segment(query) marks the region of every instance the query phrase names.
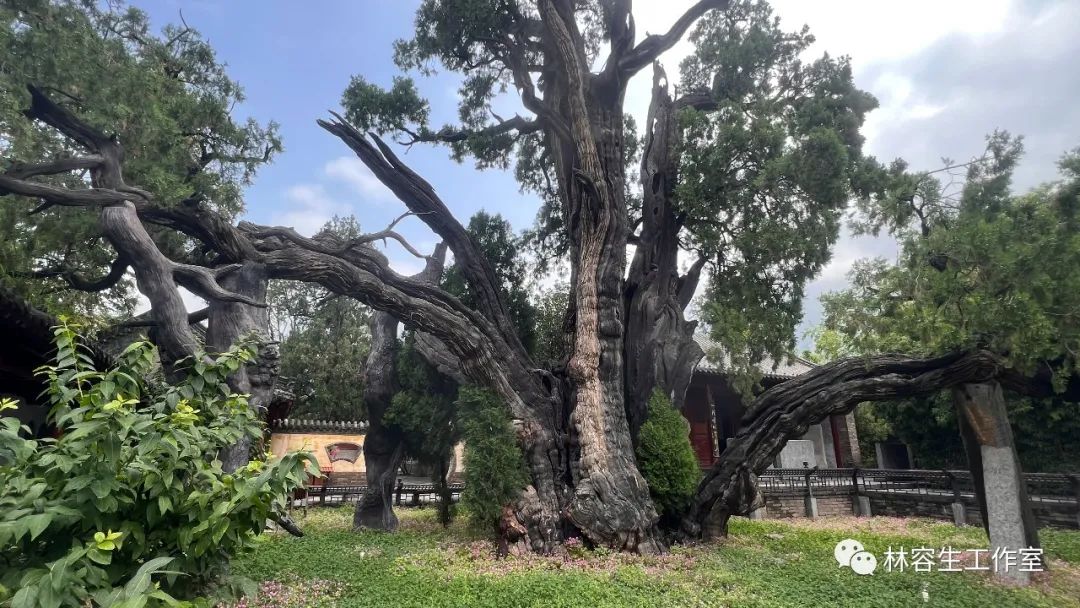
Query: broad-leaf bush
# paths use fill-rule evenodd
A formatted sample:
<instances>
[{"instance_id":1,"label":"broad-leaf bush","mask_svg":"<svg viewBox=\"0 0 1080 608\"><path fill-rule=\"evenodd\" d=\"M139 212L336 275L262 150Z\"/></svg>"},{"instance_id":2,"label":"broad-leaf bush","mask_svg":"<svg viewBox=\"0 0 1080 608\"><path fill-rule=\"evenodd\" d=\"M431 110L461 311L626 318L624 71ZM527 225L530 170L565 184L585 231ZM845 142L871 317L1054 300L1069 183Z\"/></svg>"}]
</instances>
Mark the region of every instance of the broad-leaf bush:
<instances>
[{"instance_id":1,"label":"broad-leaf bush","mask_svg":"<svg viewBox=\"0 0 1080 608\"><path fill-rule=\"evenodd\" d=\"M661 515L663 523L674 524L687 507L701 476L701 471L689 440L689 425L682 415L660 391L654 390L648 403L648 417L640 431L637 452L638 466L650 489L650 493Z\"/></svg>"},{"instance_id":2,"label":"broad-leaf bush","mask_svg":"<svg viewBox=\"0 0 1080 608\"><path fill-rule=\"evenodd\" d=\"M287 454L277 461L257 459L232 474L224 472L215 454L244 436L260 443L264 430L244 396L232 393L224 379L253 357L253 347L244 343L217 357L182 361L184 379L169 387L145 382L156 355L149 342L134 343L120 355L117 367L100 372L79 342L75 325L62 321L55 331L56 362L37 371L48 380L49 413L59 439L31 439L14 416L0 419L0 579L12 608L96 605L133 606L168 604L225 588L228 559L251 546L273 512L279 510L316 460L308 453Z\"/></svg>"}]
</instances>

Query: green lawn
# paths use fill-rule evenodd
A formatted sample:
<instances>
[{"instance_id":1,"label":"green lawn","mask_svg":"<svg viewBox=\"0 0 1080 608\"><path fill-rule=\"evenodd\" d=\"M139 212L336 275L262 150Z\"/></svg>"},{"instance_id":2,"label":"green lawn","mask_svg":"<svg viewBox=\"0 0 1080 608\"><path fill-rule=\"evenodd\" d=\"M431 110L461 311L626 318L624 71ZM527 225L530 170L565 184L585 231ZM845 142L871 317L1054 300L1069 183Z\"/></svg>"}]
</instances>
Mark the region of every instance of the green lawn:
<instances>
[{"instance_id":1,"label":"green lawn","mask_svg":"<svg viewBox=\"0 0 1080 608\"><path fill-rule=\"evenodd\" d=\"M934 606L997 608L1028 606L1080 606L1080 532L1042 531L1043 542L1051 564L1051 573L1038 575L1035 585L1026 589L1005 588L977 572L889 573L881 565L874 576L859 576L835 563L832 550L839 540L854 536L881 560L887 547L948 546L958 550L987 546L981 528L963 528L925 520L827 518L813 522L796 520L755 522L740 518L733 519L731 537L723 542L673 549L669 556L645 557L577 550L565 557L528 556L494 560L493 545L457 522L446 531L435 523L433 510L401 511L402 529L394 534L349 531L349 509L321 509L297 518L307 535L299 539L275 533L266 535L254 553L235 561L235 572L262 582L262 593L245 606L378 606L383 608L450 606L470 607L613 606L723 606L746 607L829 606L875 607Z\"/></svg>"}]
</instances>

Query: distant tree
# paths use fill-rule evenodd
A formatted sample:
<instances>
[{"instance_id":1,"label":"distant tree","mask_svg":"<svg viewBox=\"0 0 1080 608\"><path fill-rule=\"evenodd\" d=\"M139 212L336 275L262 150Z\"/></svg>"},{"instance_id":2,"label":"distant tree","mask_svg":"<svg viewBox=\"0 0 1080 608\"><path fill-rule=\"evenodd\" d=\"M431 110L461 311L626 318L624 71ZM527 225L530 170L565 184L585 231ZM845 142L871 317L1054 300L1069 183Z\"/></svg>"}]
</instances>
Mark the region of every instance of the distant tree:
<instances>
[{"instance_id":1,"label":"distant tree","mask_svg":"<svg viewBox=\"0 0 1080 608\"><path fill-rule=\"evenodd\" d=\"M1034 456L1038 466L1078 462L1075 449L1054 434L1075 432L1075 403L1079 398L1080 310L1074 305L1076 288L1080 285L1080 241L1077 237L1080 182L1078 153L1067 154L1060 164L1062 179L1019 195L1011 191L1012 172L1022 152L1021 141L999 131L988 137L986 153L973 161L932 173L892 174L880 205L863 205L860 229L875 232L885 228L901 242L902 252L897 265L876 259L856 265L851 274L852 288L825 298L825 326L842 332L857 352L902 351L947 358L957 353L981 351L993 355L999 373L952 387L953 411L985 521L987 501L983 492L984 446L1008 447L1011 467L1020 472L1025 455ZM897 434L915 432L930 440L942 424L951 426L948 405L923 391L923 397L890 414ZM1026 544L1037 546L1038 534L1025 486L1017 488ZM961 171L960 189L951 189L938 175ZM943 454L949 450L927 446L928 453Z\"/></svg>"},{"instance_id":2,"label":"distant tree","mask_svg":"<svg viewBox=\"0 0 1080 608\"><path fill-rule=\"evenodd\" d=\"M280 342L280 372L296 395L296 404L289 416L335 420L366 420L367 413L362 395L363 379L363 364L370 350L369 309L356 300L333 293L317 285L290 281L271 281L267 294L272 336ZM359 233L359 226L354 217L341 218L335 217L320 230L324 233L335 234L342 238L355 238Z\"/></svg>"},{"instance_id":3,"label":"distant tree","mask_svg":"<svg viewBox=\"0 0 1080 608\"><path fill-rule=\"evenodd\" d=\"M470 218L466 231L492 268L498 281L498 287L508 306L511 319L526 350L531 353L535 351L537 342L536 311L529 299L528 283L531 275L527 271L522 239L514 234L512 227L500 214L492 215L484 211L479 211ZM478 299L470 287L463 269L457 264L448 269L443 280L443 287L469 305L473 307Z\"/></svg>"},{"instance_id":4,"label":"distant tree","mask_svg":"<svg viewBox=\"0 0 1080 608\"><path fill-rule=\"evenodd\" d=\"M536 334L537 338L535 354L536 359L550 366L564 365L570 353L570 341L566 326L566 314L570 298L569 285L565 280L559 280L549 287L541 287L534 293L533 300L536 313Z\"/></svg>"},{"instance_id":5,"label":"distant tree","mask_svg":"<svg viewBox=\"0 0 1080 608\"><path fill-rule=\"evenodd\" d=\"M309 316L296 324L281 342L281 376L288 381L296 397L296 403L290 413L290 417L335 420L365 420L367 415L361 395L363 362L367 357L370 347L370 334L368 328L370 312L354 299L324 293L314 304ZM294 284L272 283L267 302L272 308L277 301L293 298L297 295Z\"/></svg>"}]
</instances>

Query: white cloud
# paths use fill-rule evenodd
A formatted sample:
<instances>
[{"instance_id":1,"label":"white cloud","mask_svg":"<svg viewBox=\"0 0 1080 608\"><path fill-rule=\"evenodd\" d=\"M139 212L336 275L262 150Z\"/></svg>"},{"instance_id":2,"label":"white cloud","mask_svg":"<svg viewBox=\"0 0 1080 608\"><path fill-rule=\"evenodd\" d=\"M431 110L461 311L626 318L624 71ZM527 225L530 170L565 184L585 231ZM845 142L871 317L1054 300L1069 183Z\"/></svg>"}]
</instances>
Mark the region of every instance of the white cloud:
<instances>
[{"instance_id":1,"label":"white cloud","mask_svg":"<svg viewBox=\"0 0 1080 608\"><path fill-rule=\"evenodd\" d=\"M274 223L292 227L302 234L309 236L316 232L335 215L348 215L352 209L346 204L337 201L330 197L323 186L319 184L299 184L288 189L285 194L287 203L284 211L274 214L273 219Z\"/></svg>"},{"instance_id":2,"label":"white cloud","mask_svg":"<svg viewBox=\"0 0 1080 608\"><path fill-rule=\"evenodd\" d=\"M913 55L948 35L981 36L1001 31L1014 4L1009 0L911 0L902 3L870 2L863 0L830 0L826 2L807 2L803 0L772 0L772 5L786 28L797 28L806 23L818 41L814 55L826 50L835 55L851 55L857 64L867 65L881 61L893 61Z\"/></svg>"},{"instance_id":3,"label":"white cloud","mask_svg":"<svg viewBox=\"0 0 1080 608\"><path fill-rule=\"evenodd\" d=\"M898 246L895 240L890 237L884 235L876 237L866 235L855 236L845 227L832 251L832 256L829 263L820 272L813 282L828 286L829 290L847 283L847 275L856 261L869 258L880 257L890 260L896 260L898 253Z\"/></svg>"},{"instance_id":4,"label":"white cloud","mask_svg":"<svg viewBox=\"0 0 1080 608\"><path fill-rule=\"evenodd\" d=\"M809 60L825 53L851 56L857 85L878 97L880 108L870 113L862 131L867 139L866 151L887 160L903 155L921 168L950 152L942 149L934 154L914 154L912 149L897 149L894 134L906 132L910 148L927 129L943 120L956 108L987 101L972 99L972 92L958 87L943 96L943 91L927 91L907 64L936 45L952 40L963 40L979 48L999 44L1007 31L1031 20L1031 16L1022 19L1025 8L1015 0L912 0L902 3L869 2L865 0L829 0L815 3L802 0L769 0L784 29L793 31L806 24L817 41L806 53ZM888 237L854 237L845 228L834 248L831 261L807 287L806 318L799 332L819 321L822 307L816 298L822 293L847 286L847 274L856 260L879 256L894 260L898 245ZM639 36L661 33L696 0L665 0L664 2L635 2L634 12ZM626 107L643 129L651 94L651 70L645 69L627 86ZM671 84L678 82L678 64L693 48L685 39L660 58ZM1050 19L1059 29L1071 27L1066 2L1039 15L1039 21ZM979 143L979 134L974 135L973 143ZM1031 41L1044 47L1050 43ZM1063 37L1048 35L1053 40Z\"/></svg>"},{"instance_id":5,"label":"white cloud","mask_svg":"<svg viewBox=\"0 0 1080 608\"><path fill-rule=\"evenodd\" d=\"M178 287L179 293L187 311L192 312L205 308L208 304L206 300L192 293L183 287ZM149 300L140 291L137 295L137 301L134 308L134 315L139 315L149 311L151 309ZM131 278L134 279L134 274L129 271Z\"/></svg>"},{"instance_id":6,"label":"white cloud","mask_svg":"<svg viewBox=\"0 0 1080 608\"><path fill-rule=\"evenodd\" d=\"M341 156L327 163L324 168L324 172L327 176L344 182L357 193L365 197L365 202L377 203L390 202L397 200L395 195L375 177L373 173L357 157Z\"/></svg>"}]
</instances>

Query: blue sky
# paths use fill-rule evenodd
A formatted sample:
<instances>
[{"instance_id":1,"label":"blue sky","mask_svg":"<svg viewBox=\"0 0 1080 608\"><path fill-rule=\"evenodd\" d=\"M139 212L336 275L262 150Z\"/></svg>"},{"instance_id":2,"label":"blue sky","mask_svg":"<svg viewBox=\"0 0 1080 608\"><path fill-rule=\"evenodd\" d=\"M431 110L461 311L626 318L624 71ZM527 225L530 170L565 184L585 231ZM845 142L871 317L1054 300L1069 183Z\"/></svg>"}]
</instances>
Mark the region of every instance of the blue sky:
<instances>
[{"instance_id":1,"label":"blue sky","mask_svg":"<svg viewBox=\"0 0 1080 608\"><path fill-rule=\"evenodd\" d=\"M967 159L981 152L983 137L997 127L1026 135L1027 157L1017 173L1017 186L1024 188L1055 177L1054 161L1067 149L1080 145L1080 73L1073 63L1080 54L1080 2L1071 0L912 0L902 3L868 2L864 0L775 0L772 4L788 29L808 24L819 40L812 52L851 55L857 84L877 96L881 104L864 126L868 152L886 160L903 156L914 168L937 169L941 158ZM187 23L209 39L232 77L242 84L249 99L237 112L280 123L286 151L260 173L246 195L249 218L257 222L290 225L309 235L333 214L355 214L366 229L381 229L404 209L339 142L314 123L339 104L340 95L354 74L385 86L397 72L392 62L392 41L410 35L417 0L357 0L311 3L291 1L237 2L166 0L130 0L149 13L155 26L178 21L181 9ZM511 175L496 171L479 172L450 160L444 148L415 146L403 158L432 183L458 217L464 220L481 208L504 215L518 230L531 226L538 205L532 197L521 195ZM852 261L869 256L895 257L895 244L886 238L854 238L845 233L834 249L833 260L809 286L802 333L820 319L819 294L844 287ZM693 0L639 0L633 4L640 34L662 32ZM440 125L455 118L457 78L447 74L419 82L432 105L432 124ZM643 122L648 96L648 76L630 82L626 108ZM430 250L436 239L413 218L401 229L420 250ZM421 267L419 261L391 248L389 252L397 270L410 273ZM683 42L662 58L671 75L690 47Z\"/></svg>"},{"instance_id":2,"label":"blue sky","mask_svg":"<svg viewBox=\"0 0 1080 608\"><path fill-rule=\"evenodd\" d=\"M286 151L271 165L261 170L246 196L248 218L257 222L290 225L309 235L331 215L355 214L365 229L381 229L403 211L403 206L365 169L345 145L315 124L315 119L328 117L328 111L339 109L340 96L354 74L362 74L367 80L388 86L397 72L392 62L392 42L410 33L416 2L341 2L315 10L307 3L277 1L259 3L259 11L252 11L253 4L240 2L134 2L149 13L155 26L178 20L181 9L186 22L205 36L228 66L229 75L242 84L247 100L237 113L279 122ZM521 194L511 175L498 171L476 172L468 162L460 164L450 161L444 148L417 145L402 154L406 162L430 180L453 211L465 220L482 207L501 213L520 229L530 225L538 208L534 200ZM423 91L431 100L433 125L453 120L458 80L447 73L423 81ZM410 219L401 226L419 249L430 250L435 241L418 220ZM395 266L406 272L420 261L394 254Z\"/></svg>"}]
</instances>

